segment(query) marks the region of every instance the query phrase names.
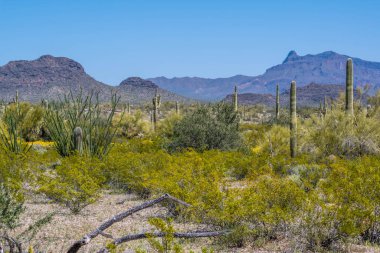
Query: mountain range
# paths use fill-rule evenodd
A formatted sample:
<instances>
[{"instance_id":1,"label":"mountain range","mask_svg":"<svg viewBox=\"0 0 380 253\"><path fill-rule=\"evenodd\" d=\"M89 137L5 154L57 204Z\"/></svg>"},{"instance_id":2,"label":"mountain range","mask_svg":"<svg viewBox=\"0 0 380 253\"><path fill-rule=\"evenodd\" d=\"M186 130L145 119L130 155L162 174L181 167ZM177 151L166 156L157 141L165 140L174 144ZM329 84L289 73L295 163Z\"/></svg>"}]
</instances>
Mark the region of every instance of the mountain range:
<instances>
[{"instance_id":1,"label":"mountain range","mask_svg":"<svg viewBox=\"0 0 380 253\"><path fill-rule=\"evenodd\" d=\"M345 66L348 56L329 51L314 55L299 56L295 51L290 51L285 60L280 64L267 69L264 74L257 76L250 76L238 75L227 78L218 78L214 79L195 77L170 78L162 77L144 79L137 77L130 77L124 80L117 86L112 86L96 80L86 73L82 65L74 60L64 57L56 57L49 55L45 55L35 60L28 61L24 60L12 61L0 67L0 99L11 101L18 89L21 99L33 102L38 102L42 99L56 99L72 90L75 93L82 89L86 92L93 90L100 92L100 97L102 101L108 100L113 92L118 92L123 102L139 103L150 102L156 91L159 92L164 101L171 101L190 102L195 100L213 101L228 100L234 86L238 86L240 100L250 104L259 102L264 104L272 99L275 91L276 84L280 85L280 91L285 94L289 88L289 84L292 80L296 80L298 89L298 100L310 105L318 103L326 95L330 97L336 97L343 88L345 81ZM380 63L367 61L357 58L353 58L354 66L354 83L356 87L371 84L371 93L380 87Z\"/></svg>"},{"instance_id":2,"label":"mountain range","mask_svg":"<svg viewBox=\"0 0 380 253\"><path fill-rule=\"evenodd\" d=\"M323 102L325 98L329 101L332 99L338 98L339 94L345 91L345 85L327 84L320 84L312 83L302 87L297 87L297 105L302 107L306 106L311 107L318 107ZM238 100L240 105L254 105L258 104L267 106L268 107L274 107L276 99L275 95L271 94L246 93L238 94ZM289 107L289 101L290 93L289 89L280 93L280 107ZM233 96L232 94L226 96L223 100L227 102L232 102ZM357 100L359 98L359 94L357 90L354 90L354 96ZM363 94L361 98L364 103L367 98L367 94Z\"/></svg>"},{"instance_id":3,"label":"mountain range","mask_svg":"<svg viewBox=\"0 0 380 253\"><path fill-rule=\"evenodd\" d=\"M112 92L117 92L121 97L121 101L126 102L137 103L150 102L156 91L161 95L163 101L171 100L185 102L191 100L161 88L150 81L142 79L138 77L130 77L121 82L119 86L111 86L96 80L86 73L81 64L71 59L64 57L54 57L49 55L45 55L35 60L29 61L22 60L18 61L12 61L0 67L0 99L7 101L11 101L18 90L20 99L33 102L39 102L43 99L57 99L71 91L78 93L81 89L85 92L98 91L101 101L106 101L110 99Z\"/></svg>"},{"instance_id":4,"label":"mountain range","mask_svg":"<svg viewBox=\"0 0 380 253\"><path fill-rule=\"evenodd\" d=\"M294 51L290 51L284 61L280 64L267 69L264 74L257 76L251 76L237 75L232 77L211 79L207 78L192 77L172 78L159 77L149 79L158 85L163 88L182 95L196 99L207 100L219 100L232 93L234 85L238 86L239 93L274 94L276 85L279 84L281 93L289 89L291 80L297 81L297 87L303 87L311 83L322 84L331 84L344 85L345 81L346 60L350 57L329 51L314 55L309 54L304 56L300 56ZM372 92L380 88L380 63L367 61L357 58L353 58L354 68L354 83L355 87L370 84L372 88Z\"/></svg>"}]
</instances>

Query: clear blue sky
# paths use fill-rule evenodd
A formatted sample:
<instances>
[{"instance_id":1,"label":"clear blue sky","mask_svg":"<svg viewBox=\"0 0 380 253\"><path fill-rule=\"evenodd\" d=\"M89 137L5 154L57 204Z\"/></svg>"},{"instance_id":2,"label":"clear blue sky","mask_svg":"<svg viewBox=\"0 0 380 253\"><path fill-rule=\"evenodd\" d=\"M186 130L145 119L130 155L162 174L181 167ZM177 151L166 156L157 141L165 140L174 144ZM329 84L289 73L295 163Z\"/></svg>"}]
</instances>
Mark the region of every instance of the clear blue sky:
<instances>
[{"instance_id":1,"label":"clear blue sky","mask_svg":"<svg viewBox=\"0 0 380 253\"><path fill-rule=\"evenodd\" d=\"M131 76L151 77L162 76L172 77L177 76L226 77L237 74L254 75L263 73L268 67L281 63L289 51L293 49L299 54L317 53L329 50L369 60L380 61L380 1L360 0L265 0L259 1L247 0L73 0L0 0L0 66L11 60L25 59L30 60L45 54L69 57L81 63L88 73L100 81L115 85L125 78Z\"/></svg>"}]
</instances>

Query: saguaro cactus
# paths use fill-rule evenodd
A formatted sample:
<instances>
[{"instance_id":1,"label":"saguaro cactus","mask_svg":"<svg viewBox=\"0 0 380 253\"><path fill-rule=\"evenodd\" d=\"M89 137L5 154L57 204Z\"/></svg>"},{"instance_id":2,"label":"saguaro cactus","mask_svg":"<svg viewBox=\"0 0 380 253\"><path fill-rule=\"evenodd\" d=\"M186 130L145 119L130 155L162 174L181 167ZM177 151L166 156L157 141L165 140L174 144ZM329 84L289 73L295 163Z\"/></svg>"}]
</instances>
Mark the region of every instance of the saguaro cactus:
<instances>
[{"instance_id":1,"label":"saguaro cactus","mask_svg":"<svg viewBox=\"0 0 380 253\"><path fill-rule=\"evenodd\" d=\"M178 116L180 113L179 103L177 100L175 105L176 113Z\"/></svg>"},{"instance_id":2,"label":"saguaro cactus","mask_svg":"<svg viewBox=\"0 0 380 253\"><path fill-rule=\"evenodd\" d=\"M276 109L275 114L276 114L275 116L277 122L279 119L280 109L280 105L279 90L279 86L277 83L276 88Z\"/></svg>"},{"instance_id":3,"label":"saguaro cactus","mask_svg":"<svg viewBox=\"0 0 380 253\"><path fill-rule=\"evenodd\" d=\"M326 96L324 96L324 100L323 111L323 115L326 116L327 112L327 106L328 108L327 100Z\"/></svg>"},{"instance_id":4,"label":"saguaro cactus","mask_svg":"<svg viewBox=\"0 0 380 253\"><path fill-rule=\"evenodd\" d=\"M153 128L155 132L157 128L158 113L158 110L160 106L161 102L161 98L156 89L155 97L152 99L153 105Z\"/></svg>"},{"instance_id":5,"label":"saguaro cactus","mask_svg":"<svg viewBox=\"0 0 380 253\"><path fill-rule=\"evenodd\" d=\"M237 86L235 85L234 89L234 93L233 97L234 109L236 113L238 110L238 99Z\"/></svg>"},{"instance_id":6,"label":"saguaro cactus","mask_svg":"<svg viewBox=\"0 0 380 253\"><path fill-rule=\"evenodd\" d=\"M297 141L297 121L296 102L296 82L292 80L291 84L290 93L290 150L291 156L292 158L296 157Z\"/></svg>"},{"instance_id":7,"label":"saguaro cactus","mask_svg":"<svg viewBox=\"0 0 380 253\"><path fill-rule=\"evenodd\" d=\"M74 136L74 142L75 148L80 156L83 152L83 132L81 127L76 127L73 134Z\"/></svg>"},{"instance_id":8,"label":"saguaro cactus","mask_svg":"<svg viewBox=\"0 0 380 253\"><path fill-rule=\"evenodd\" d=\"M131 113L131 109L130 102L128 102L127 105L127 112L129 116Z\"/></svg>"},{"instance_id":9,"label":"saguaro cactus","mask_svg":"<svg viewBox=\"0 0 380 253\"><path fill-rule=\"evenodd\" d=\"M348 115L353 116L354 115L353 100L353 63L351 58L350 57L347 61L346 66L346 102L345 106L346 112Z\"/></svg>"}]
</instances>

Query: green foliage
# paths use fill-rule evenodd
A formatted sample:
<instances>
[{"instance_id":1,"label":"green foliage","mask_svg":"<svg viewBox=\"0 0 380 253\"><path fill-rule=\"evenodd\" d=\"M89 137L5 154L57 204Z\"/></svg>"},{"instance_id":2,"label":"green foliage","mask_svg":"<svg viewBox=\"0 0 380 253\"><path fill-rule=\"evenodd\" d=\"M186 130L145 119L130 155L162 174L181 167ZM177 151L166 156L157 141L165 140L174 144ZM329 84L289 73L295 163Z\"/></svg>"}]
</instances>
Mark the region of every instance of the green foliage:
<instances>
[{"instance_id":1,"label":"green foliage","mask_svg":"<svg viewBox=\"0 0 380 253\"><path fill-rule=\"evenodd\" d=\"M215 149L227 150L236 148L240 146L241 140L239 133L239 118L232 105L221 103L223 104L218 104L212 107L200 106L197 110L190 114L185 115L181 121L175 124L173 132L173 140L171 145L173 149L178 150L186 148L192 148L201 151Z\"/></svg>"},{"instance_id":2,"label":"green foliage","mask_svg":"<svg viewBox=\"0 0 380 253\"><path fill-rule=\"evenodd\" d=\"M20 195L20 193L10 189L2 183L0 186L0 229L12 229L16 227L19 219L20 214L24 211L23 202L22 198Z\"/></svg>"},{"instance_id":3,"label":"green foliage","mask_svg":"<svg viewBox=\"0 0 380 253\"><path fill-rule=\"evenodd\" d=\"M23 130L22 125L26 123L25 119L27 114L28 114L29 108L26 104L20 104L16 98L15 104L10 107L6 109L2 119L2 123L4 123L0 125L0 144L2 149L9 153L22 154L26 154L30 150L31 146L23 141Z\"/></svg>"},{"instance_id":4,"label":"green foliage","mask_svg":"<svg viewBox=\"0 0 380 253\"><path fill-rule=\"evenodd\" d=\"M149 223L155 227L158 231L163 233L166 235L160 239L156 239L152 236L153 235L148 233L148 241L155 252L160 253L169 253L171 252L176 253L180 253L184 252L181 246L177 243L175 243L174 238L174 233L175 231L170 218L166 221L165 221L159 218L150 218Z\"/></svg>"},{"instance_id":5,"label":"green foliage","mask_svg":"<svg viewBox=\"0 0 380 253\"><path fill-rule=\"evenodd\" d=\"M120 136L126 137L128 139L137 138L135 137L141 138L147 135L150 131L150 125L148 121L144 119L144 117L143 113L139 110L137 110L133 115L127 114L121 115L120 117L120 121L117 134Z\"/></svg>"},{"instance_id":6,"label":"green foliage","mask_svg":"<svg viewBox=\"0 0 380 253\"><path fill-rule=\"evenodd\" d=\"M351 161L338 161L331 165L331 173L327 179L321 184L326 195L327 201L334 203L337 213L337 218L340 222L339 230L342 234L355 235L367 234L370 238L374 238L373 235L379 233L379 230L372 231L375 228L379 229L378 225L380 221L380 159L377 157L366 157Z\"/></svg>"},{"instance_id":7,"label":"green foliage","mask_svg":"<svg viewBox=\"0 0 380 253\"><path fill-rule=\"evenodd\" d=\"M44 109L42 107L35 105L32 106L31 104L25 102L21 103L17 102L7 106L2 117L3 122L9 122L12 117L16 123L18 123L17 127L19 128L20 135L24 140L29 141L33 141L37 140L40 136L40 131L42 126L43 120Z\"/></svg>"},{"instance_id":8,"label":"green foliage","mask_svg":"<svg viewBox=\"0 0 380 253\"><path fill-rule=\"evenodd\" d=\"M334 109L329 111L322 120L315 116L305 121L303 126L301 128L303 140L300 146L303 152L310 153L320 157L331 155L335 155L343 157L355 157L365 155L377 155L380 151L380 121L371 117L367 117L366 112L358 112L355 117L346 117L346 113L338 109Z\"/></svg>"},{"instance_id":9,"label":"green foliage","mask_svg":"<svg viewBox=\"0 0 380 253\"><path fill-rule=\"evenodd\" d=\"M59 154L63 156L68 156L74 154L76 149L73 133L76 127L80 127L83 131L83 148L84 154L100 158L106 155L110 150L112 141L116 131L112 126L112 122L116 109L120 99L114 94L111 100L111 107L107 113L102 108L98 97L98 93L91 93L84 98L81 91L76 97L71 92L59 105L50 107L45 116L46 126L50 133L52 139Z\"/></svg>"},{"instance_id":10,"label":"green foliage","mask_svg":"<svg viewBox=\"0 0 380 253\"><path fill-rule=\"evenodd\" d=\"M51 199L68 207L73 213L77 213L86 206L96 200L100 193L101 185L104 180L101 171L103 164L97 159L84 158L76 156L72 156L62 160L62 165L57 166L56 169L48 171L48 173L41 175L38 181L39 186L37 191L45 195Z\"/></svg>"},{"instance_id":11,"label":"green foliage","mask_svg":"<svg viewBox=\"0 0 380 253\"><path fill-rule=\"evenodd\" d=\"M175 125L182 119L181 115L180 115L176 113L170 113L164 118L166 119L161 120L158 125L158 135L169 139L173 137L173 133Z\"/></svg>"}]
</instances>

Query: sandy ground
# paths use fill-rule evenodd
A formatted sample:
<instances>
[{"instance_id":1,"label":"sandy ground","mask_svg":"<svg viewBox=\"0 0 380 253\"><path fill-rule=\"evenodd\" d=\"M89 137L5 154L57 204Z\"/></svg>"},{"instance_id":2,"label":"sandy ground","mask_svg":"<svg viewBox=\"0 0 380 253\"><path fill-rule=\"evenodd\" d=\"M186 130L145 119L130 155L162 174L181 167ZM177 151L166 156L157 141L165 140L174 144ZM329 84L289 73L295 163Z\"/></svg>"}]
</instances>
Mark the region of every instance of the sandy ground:
<instances>
[{"instance_id":1,"label":"sandy ground","mask_svg":"<svg viewBox=\"0 0 380 253\"><path fill-rule=\"evenodd\" d=\"M88 206L78 215L71 214L69 210L58 205L50 203L45 199L41 198L26 202L26 209L21 218L21 225L11 234L17 234L26 229L37 220L52 212L56 212L51 222L40 229L30 243L33 246L43 252L49 252L53 253L66 252L71 244L99 226L103 222L111 217L132 207L144 202L135 195L125 195L104 193L98 201ZM115 238L134 233L150 232L155 231L148 222L149 217L164 217L167 213L166 209L158 206L146 209L127 218L123 221L115 224L105 232L111 235ZM266 252L285 252L283 243L271 243L260 249L254 249L251 247L233 249L229 248L220 248L220 246L213 245L211 240L204 238L203 239L181 240L187 252L191 249L195 252L201 252L202 247L213 248L215 252L231 253ZM111 240L99 235L88 245L82 248L80 252L90 253L95 252L106 245ZM137 248L145 249L149 252L154 252L150 247L146 240L141 240L129 242L120 247L121 252L133 252ZM202 229L201 226L193 224L185 224L175 223L176 231L181 232ZM376 249L362 246L352 246L349 252L380 252L380 249ZM120 200L127 200L122 204L117 204Z\"/></svg>"}]
</instances>

